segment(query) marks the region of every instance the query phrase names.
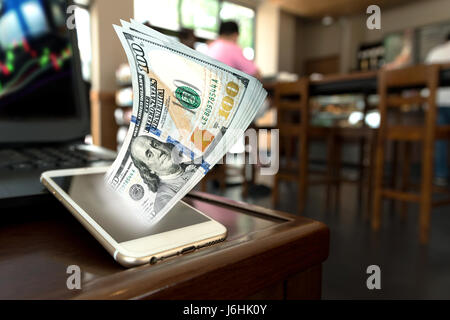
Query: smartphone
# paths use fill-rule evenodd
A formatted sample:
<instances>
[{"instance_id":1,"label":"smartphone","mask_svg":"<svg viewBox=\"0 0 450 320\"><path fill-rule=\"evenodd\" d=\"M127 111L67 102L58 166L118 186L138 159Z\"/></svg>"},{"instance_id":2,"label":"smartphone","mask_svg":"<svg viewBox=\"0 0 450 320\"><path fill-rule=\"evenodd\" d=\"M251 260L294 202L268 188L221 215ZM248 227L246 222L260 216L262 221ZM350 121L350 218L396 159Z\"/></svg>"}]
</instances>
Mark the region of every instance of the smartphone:
<instances>
[{"instance_id":1,"label":"smartphone","mask_svg":"<svg viewBox=\"0 0 450 320\"><path fill-rule=\"evenodd\" d=\"M148 263L152 264L177 255L186 253L224 240L227 232L225 227L181 200L155 225L151 225L142 217L136 214L137 210L127 201L122 201L110 190L105 185L103 179L108 167L55 170L44 172L41 176L41 181L47 188L104 247L111 254L115 260L125 267L130 267Z\"/></svg>"}]
</instances>

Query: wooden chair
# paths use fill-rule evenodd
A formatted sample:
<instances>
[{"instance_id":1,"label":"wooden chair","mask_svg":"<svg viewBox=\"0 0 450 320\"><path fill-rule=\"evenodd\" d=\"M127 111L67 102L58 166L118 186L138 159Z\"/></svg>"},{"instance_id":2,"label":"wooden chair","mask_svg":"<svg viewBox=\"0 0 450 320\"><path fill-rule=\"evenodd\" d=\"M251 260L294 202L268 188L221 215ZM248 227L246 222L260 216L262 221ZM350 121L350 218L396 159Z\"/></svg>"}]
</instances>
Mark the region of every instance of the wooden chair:
<instances>
[{"instance_id":1,"label":"wooden chair","mask_svg":"<svg viewBox=\"0 0 450 320\"><path fill-rule=\"evenodd\" d=\"M436 126L437 109L435 100L437 90L439 86L439 65L428 66L424 65L418 65L398 70L380 71L378 81L380 124L376 149L376 154L374 184L374 194L372 218L372 228L377 231L381 225L382 199L387 198L407 202L416 202L420 203L419 222L419 237L421 243L427 243L429 238L430 220L431 210L433 206L448 204L450 199L436 201L432 200L433 186L433 172L434 144L436 139L449 138L450 134L450 126ZM398 142L419 142L423 145L421 164L421 180L420 191L415 193L408 191L406 180L409 175L409 165L410 160L408 156L403 157L402 183L401 190L383 186L385 144L389 141ZM387 113L390 108L398 108L405 104L427 104L423 125L388 124ZM425 98L419 95L415 95L408 97L403 96L397 92L410 88L428 88L429 96ZM409 153L408 147L405 152Z\"/></svg>"},{"instance_id":2,"label":"wooden chair","mask_svg":"<svg viewBox=\"0 0 450 320\"><path fill-rule=\"evenodd\" d=\"M363 195L365 190L367 195L365 201L367 210L364 210L366 218L370 216L372 199L373 173L373 165L375 156L376 138L378 130L367 126L365 123L360 127L354 127L334 128L333 133L334 137L333 140L336 145L334 147L335 152L334 161L334 168L336 189L339 190L339 183L352 183L357 184L358 203L361 213L363 206ZM343 177L341 173L342 165L340 157L341 151L345 144L354 143L358 145L359 153L357 163L357 179L351 179ZM339 191L336 192L336 197L339 197ZM363 114L363 119L365 119L366 111ZM367 166L365 163L366 159L368 161Z\"/></svg>"},{"instance_id":3,"label":"wooden chair","mask_svg":"<svg viewBox=\"0 0 450 320\"><path fill-rule=\"evenodd\" d=\"M305 77L296 82L280 83L275 85L274 104L277 109L277 128L279 129L280 161L280 167L278 172L274 178L274 184L272 196L272 201L274 206L279 202L279 184L280 180L284 180L293 181L298 183L298 209L299 213L303 212L305 205L307 194L307 189L309 184L328 184L327 193L327 204L329 201L330 184L333 180L333 165L332 157L335 153L333 149L334 144L332 140L331 128L319 127L313 127L309 125L309 80ZM308 181L308 143L311 138L322 138L327 140L328 152L327 169L325 173L325 178L315 181Z\"/></svg>"}]
</instances>

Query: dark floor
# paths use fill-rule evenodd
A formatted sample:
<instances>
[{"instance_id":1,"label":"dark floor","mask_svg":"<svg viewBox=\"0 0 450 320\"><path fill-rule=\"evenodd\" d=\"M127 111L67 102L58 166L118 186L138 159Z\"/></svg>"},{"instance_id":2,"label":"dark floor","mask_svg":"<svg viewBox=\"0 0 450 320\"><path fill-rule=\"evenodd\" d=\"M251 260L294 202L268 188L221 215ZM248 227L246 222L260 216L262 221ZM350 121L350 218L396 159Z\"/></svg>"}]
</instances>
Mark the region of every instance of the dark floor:
<instances>
[{"instance_id":1,"label":"dark floor","mask_svg":"<svg viewBox=\"0 0 450 320\"><path fill-rule=\"evenodd\" d=\"M339 212L325 211L325 187L315 186L310 189L305 216L323 222L329 226L331 234L330 255L323 268L323 299L450 299L450 206L434 209L432 216L432 230L429 244L425 246L418 243L418 206L411 203L406 221L401 220L399 213L388 213L389 202L385 202L386 206L381 229L378 233L371 231L366 209L358 209L357 184L344 184L341 189L341 198ZM228 187L222 195L211 183L208 191L234 199L253 203L265 207L272 208L269 194L250 197L243 199L241 195L241 186ZM296 186L293 182L280 185L280 205L277 209L296 214L297 204L290 199L296 198ZM366 284L367 277L366 270L368 265L378 265L381 270L381 290L368 290Z\"/></svg>"}]
</instances>

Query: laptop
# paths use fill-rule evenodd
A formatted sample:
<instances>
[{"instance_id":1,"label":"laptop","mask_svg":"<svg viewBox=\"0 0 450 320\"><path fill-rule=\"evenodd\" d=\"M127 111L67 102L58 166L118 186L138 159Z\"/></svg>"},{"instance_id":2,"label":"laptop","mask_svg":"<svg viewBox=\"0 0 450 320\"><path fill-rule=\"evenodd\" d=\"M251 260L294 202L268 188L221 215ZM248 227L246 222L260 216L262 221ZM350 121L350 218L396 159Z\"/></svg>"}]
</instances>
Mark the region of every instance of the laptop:
<instances>
[{"instance_id":1,"label":"laptop","mask_svg":"<svg viewBox=\"0 0 450 320\"><path fill-rule=\"evenodd\" d=\"M66 28L66 1L56 0L1 0L0 5L0 207L20 205L43 196L48 192L41 184L39 179L42 172L55 169L109 165L115 157L115 152L96 146L85 144L85 138L90 132L90 116L87 88L82 78L80 54L78 48L76 31Z\"/></svg>"}]
</instances>

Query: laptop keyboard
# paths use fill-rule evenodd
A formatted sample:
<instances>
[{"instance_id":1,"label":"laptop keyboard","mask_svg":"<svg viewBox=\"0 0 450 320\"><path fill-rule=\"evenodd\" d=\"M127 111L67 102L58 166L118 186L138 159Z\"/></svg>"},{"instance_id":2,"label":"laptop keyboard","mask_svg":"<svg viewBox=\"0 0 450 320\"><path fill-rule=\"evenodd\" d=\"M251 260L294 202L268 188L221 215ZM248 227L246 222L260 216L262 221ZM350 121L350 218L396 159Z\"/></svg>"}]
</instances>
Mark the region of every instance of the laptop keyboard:
<instances>
[{"instance_id":1,"label":"laptop keyboard","mask_svg":"<svg viewBox=\"0 0 450 320\"><path fill-rule=\"evenodd\" d=\"M86 150L75 149L74 147L63 147L59 148L49 147L44 148L6 149L0 150L0 168L7 168L13 170L38 169L47 170L52 169L69 168L82 167L98 161L102 161L105 160L93 153Z\"/></svg>"}]
</instances>

